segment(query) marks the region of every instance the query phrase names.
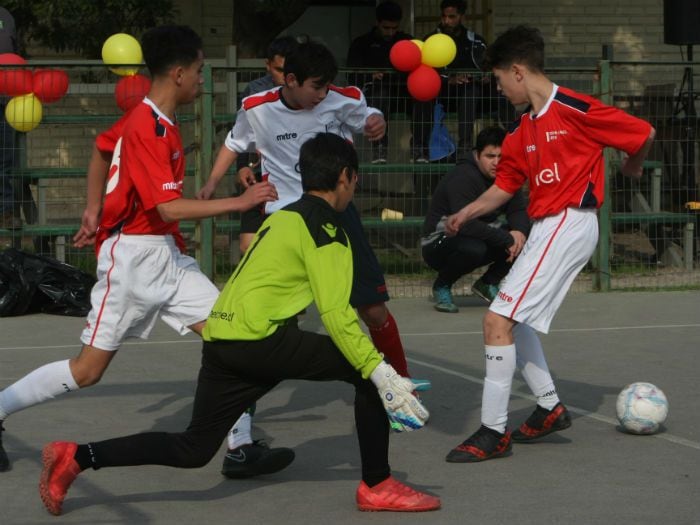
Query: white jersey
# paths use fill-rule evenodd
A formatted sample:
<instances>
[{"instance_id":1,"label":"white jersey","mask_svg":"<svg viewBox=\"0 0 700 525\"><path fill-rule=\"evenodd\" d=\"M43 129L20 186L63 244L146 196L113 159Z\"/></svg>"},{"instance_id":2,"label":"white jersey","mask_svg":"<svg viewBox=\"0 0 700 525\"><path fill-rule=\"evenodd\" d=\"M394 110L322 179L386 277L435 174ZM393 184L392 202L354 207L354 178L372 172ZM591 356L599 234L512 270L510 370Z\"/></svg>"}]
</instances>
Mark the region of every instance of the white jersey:
<instances>
[{"instance_id":1,"label":"white jersey","mask_svg":"<svg viewBox=\"0 0 700 525\"><path fill-rule=\"evenodd\" d=\"M362 133L367 117L372 114L382 114L378 109L368 107L362 91L356 87L341 88L331 85L326 98L312 109L291 109L281 97L281 88L255 94L245 98L238 112L235 124L225 141L225 146L233 152L240 153L257 150L260 155L263 180L268 180L275 185L279 197L277 201L266 203L265 213L270 214L299 199L302 194L301 178L298 169L299 152L302 144L320 132L333 132L352 142L353 133Z\"/></svg>"}]
</instances>

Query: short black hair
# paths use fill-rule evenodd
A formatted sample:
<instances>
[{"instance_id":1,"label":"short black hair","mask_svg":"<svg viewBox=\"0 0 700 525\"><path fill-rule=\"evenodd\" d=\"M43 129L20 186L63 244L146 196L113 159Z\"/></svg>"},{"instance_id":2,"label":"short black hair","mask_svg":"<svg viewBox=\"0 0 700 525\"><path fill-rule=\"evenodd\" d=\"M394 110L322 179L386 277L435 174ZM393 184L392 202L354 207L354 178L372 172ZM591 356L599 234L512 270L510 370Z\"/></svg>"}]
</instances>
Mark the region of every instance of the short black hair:
<instances>
[{"instance_id":1,"label":"short black hair","mask_svg":"<svg viewBox=\"0 0 700 525\"><path fill-rule=\"evenodd\" d=\"M165 25L152 28L145 32L141 40L141 44L145 63L153 77L166 74L174 66L179 65L187 67L196 61L203 46L201 37L190 27L182 25Z\"/></svg>"},{"instance_id":2,"label":"short black hair","mask_svg":"<svg viewBox=\"0 0 700 525\"><path fill-rule=\"evenodd\" d=\"M300 150L299 169L301 175L302 187L304 191L331 191L335 189L341 173L347 168L349 171L348 176L357 171L359 166L357 153L352 143L336 134L327 132L322 132L303 143Z\"/></svg>"},{"instance_id":3,"label":"short black hair","mask_svg":"<svg viewBox=\"0 0 700 525\"><path fill-rule=\"evenodd\" d=\"M524 25L519 25L509 29L497 37L495 41L486 50L483 68L488 71L494 68L504 69L516 63L523 64L533 71L540 73L544 71L544 40L539 30L533 27Z\"/></svg>"},{"instance_id":4,"label":"short black hair","mask_svg":"<svg viewBox=\"0 0 700 525\"><path fill-rule=\"evenodd\" d=\"M297 48L299 44L295 38L291 36L284 36L274 39L268 46L266 53L266 58L271 61L274 60L275 56L280 56L285 58Z\"/></svg>"},{"instance_id":5,"label":"short black hair","mask_svg":"<svg viewBox=\"0 0 700 525\"><path fill-rule=\"evenodd\" d=\"M500 147L505 139L506 132L503 128L496 126L492 126L484 129L477 135L475 148L474 148L477 153L481 153L487 146L493 146Z\"/></svg>"},{"instance_id":6,"label":"short black hair","mask_svg":"<svg viewBox=\"0 0 700 525\"><path fill-rule=\"evenodd\" d=\"M306 79L318 77L320 82L325 84L331 82L336 76L338 69L337 63L335 58L328 48L322 44L312 41L299 44L296 49L285 58L284 75L293 74L301 85Z\"/></svg>"},{"instance_id":7,"label":"short black hair","mask_svg":"<svg viewBox=\"0 0 700 525\"><path fill-rule=\"evenodd\" d=\"M464 14L466 11L467 5L465 0L442 0L440 7L441 12L450 7L455 8L459 14Z\"/></svg>"},{"instance_id":8,"label":"short black hair","mask_svg":"<svg viewBox=\"0 0 700 525\"><path fill-rule=\"evenodd\" d=\"M400 5L390 0L387 0L376 6L375 13L377 22L388 21L399 22L402 18L402 9Z\"/></svg>"}]
</instances>

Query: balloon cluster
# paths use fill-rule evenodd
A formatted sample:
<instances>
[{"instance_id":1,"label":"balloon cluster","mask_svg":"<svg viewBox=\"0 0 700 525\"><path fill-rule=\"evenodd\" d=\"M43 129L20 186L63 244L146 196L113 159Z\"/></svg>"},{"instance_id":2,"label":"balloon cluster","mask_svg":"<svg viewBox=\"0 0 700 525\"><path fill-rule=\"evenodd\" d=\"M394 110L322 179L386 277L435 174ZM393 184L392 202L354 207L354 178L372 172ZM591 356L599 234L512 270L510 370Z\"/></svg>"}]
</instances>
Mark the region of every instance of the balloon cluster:
<instances>
[{"instance_id":1,"label":"balloon cluster","mask_svg":"<svg viewBox=\"0 0 700 525\"><path fill-rule=\"evenodd\" d=\"M123 33L118 33L109 37L104 43L102 49L103 62L108 65L113 64L122 67L110 67L111 71L122 77L117 83L115 89L115 97L117 105L122 111L127 112L141 101L150 89L151 83L150 79L138 73L138 67L127 67L123 65L140 64L143 58L140 44L133 36Z\"/></svg>"},{"instance_id":2,"label":"balloon cluster","mask_svg":"<svg viewBox=\"0 0 700 525\"><path fill-rule=\"evenodd\" d=\"M2 67L0 71L0 95L12 97L5 107L5 117L7 121L15 130L23 132L31 131L39 125L43 115L42 103L51 103L60 100L67 92L69 84L69 79L66 71L55 69L37 69L33 71L26 68L10 68ZM0 54L0 65L9 66L20 66L28 64L21 56L11 53Z\"/></svg>"},{"instance_id":3,"label":"balloon cluster","mask_svg":"<svg viewBox=\"0 0 700 525\"><path fill-rule=\"evenodd\" d=\"M441 77L434 68L444 67L453 61L456 55L456 46L453 39L447 35L438 33L429 37L423 42L419 40L402 40L395 43L390 50L390 61L397 70L409 73L407 81L407 88L410 95L420 101L429 101L438 96L441 88Z\"/></svg>"}]
</instances>

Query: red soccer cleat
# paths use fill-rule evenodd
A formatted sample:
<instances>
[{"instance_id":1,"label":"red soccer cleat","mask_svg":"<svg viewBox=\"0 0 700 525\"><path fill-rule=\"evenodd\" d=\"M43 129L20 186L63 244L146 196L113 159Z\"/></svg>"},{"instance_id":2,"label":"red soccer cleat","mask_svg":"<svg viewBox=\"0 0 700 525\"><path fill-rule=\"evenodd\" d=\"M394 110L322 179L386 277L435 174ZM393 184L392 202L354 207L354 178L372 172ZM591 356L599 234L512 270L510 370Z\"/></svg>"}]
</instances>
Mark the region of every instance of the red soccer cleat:
<instances>
[{"instance_id":1,"label":"red soccer cleat","mask_svg":"<svg viewBox=\"0 0 700 525\"><path fill-rule=\"evenodd\" d=\"M461 444L449 452L446 457L446 462L461 463L479 462L486 460L510 455L512 450L511 433L507 431L503 434L482 425L479 429Z\"/></svg>"},{"instance_id":2,"label":"red soccer cleat","mask_svg":"<svg viewBox=\"0 0 700 525\"><path fill-rule=\"evenodd\" d=\"M47 510L54 515L60 515L62 511L62 504L69 487L81 471L79 466L74 459L77 444L72 442L53 442L45 445L42 452L43 468L39 485L40 496Z\"/></svg>"},{"instance_id":3,"label":"red soccer cleat","mask_svg":"<svg viewBox=\"0 0 700 525\"><path fill-rule=\"evenodd\" d=\"M560 401L552 410L548 410L538 405L535 410L519 428L512 433L512 440L518 442L524 442L534 440L547 435L551 433L569 428L572 424L569 412Z\"/></svg>"},{"instance_id":4,"label":"red soccer cleat","mask_svg":"<svg viewBox=\"0 0 700 525\"><path fill-rule=\"evenodd\" d=\"M358 487L356 495L356 500L359 510L364 511L420 512L436 510L441 507L440 499L417 491L390 476L385 480L371 488L362 481Z\"/></svg>"}]
</instances>

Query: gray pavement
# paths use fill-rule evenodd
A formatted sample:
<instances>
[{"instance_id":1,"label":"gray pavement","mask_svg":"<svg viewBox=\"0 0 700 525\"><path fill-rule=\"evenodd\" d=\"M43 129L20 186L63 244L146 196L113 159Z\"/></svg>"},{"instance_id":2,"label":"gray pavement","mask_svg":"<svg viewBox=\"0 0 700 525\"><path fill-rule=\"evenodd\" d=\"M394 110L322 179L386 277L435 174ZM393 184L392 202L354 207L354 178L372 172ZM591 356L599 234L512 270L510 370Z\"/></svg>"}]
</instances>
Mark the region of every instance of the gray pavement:
<instances>
[{"instance_id":1,"label":"gray pavement","mask_svg":"<svg viewBox=\"0 0 700 525\"><path fill-rule=\"evenodd\" d=\"M439 314L426 299L400 299L389 303L401 329L413 375L432 378L434 388L423 397L432 414L429 426L418 432L392 436L391 461L395 477L442 497L443 509L427 514L360 513L354 507L354 492L360 476L352 413L352 388L343 384L285 383L259 402L254 431L274 446L293 446L298 456L289 468L277 474L246 481L226 480L219 474L221 455L204 468L185 471L162 467L137 467L84 472L69 491L62 517L52 517L45 512L37 493L41 446L51 440L92 441L145 430L182 430L188 422L199 359L199 341L193 336L181 338L160 323L148 342L134 341L124 346L99 385L14 415L6 421L5 445L13 460L13 470L0 474L0 524L77 523L232 523L255 524L347 523L592 524L625 523L648 524L700 524L700 399L696 389L700 360L700 292L649 293L571 294L566 300L543 344L562 399L575 416L572 428L533 444L515 445L512 457L468 465L444 463L445 454L478 427L483 371L481 320L485 307L474 298L461 298L459 314ZM0 319L0 386L7 384L41 364L75 355L83 319L38 315ZM671 408L664 430L655 436L633 436L619 432L615 418L615 398L626 383L649 380L665 391ZM528 391L518 375L511 400L511 426L519 424L534 407ZM303 318L302 326L315 331L321 324L312 311Z\"/></svg>"}]
</instances>

